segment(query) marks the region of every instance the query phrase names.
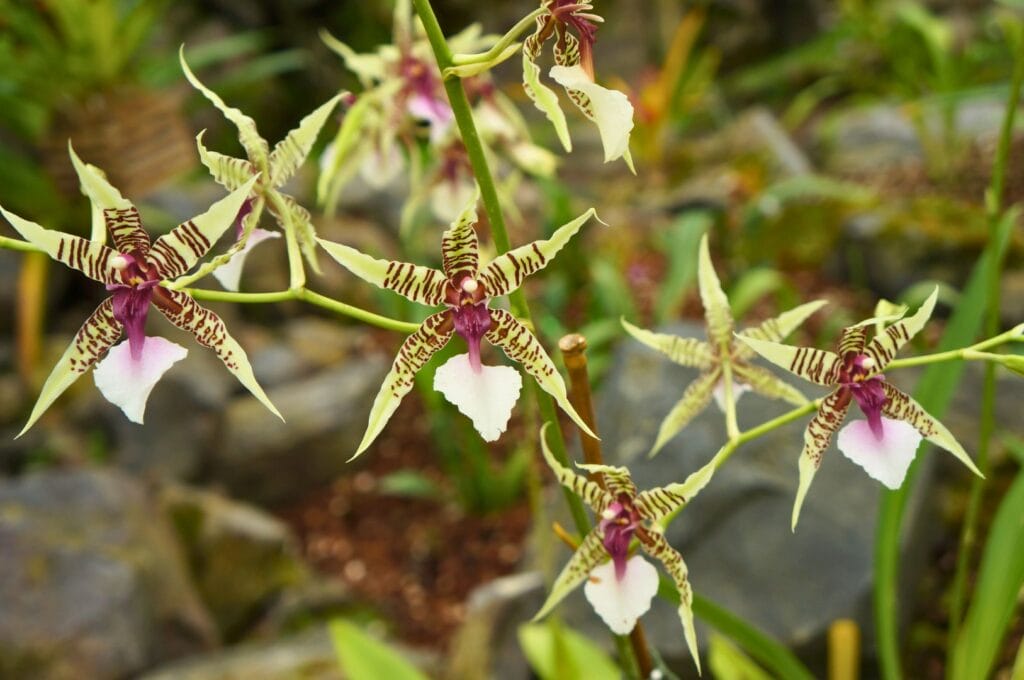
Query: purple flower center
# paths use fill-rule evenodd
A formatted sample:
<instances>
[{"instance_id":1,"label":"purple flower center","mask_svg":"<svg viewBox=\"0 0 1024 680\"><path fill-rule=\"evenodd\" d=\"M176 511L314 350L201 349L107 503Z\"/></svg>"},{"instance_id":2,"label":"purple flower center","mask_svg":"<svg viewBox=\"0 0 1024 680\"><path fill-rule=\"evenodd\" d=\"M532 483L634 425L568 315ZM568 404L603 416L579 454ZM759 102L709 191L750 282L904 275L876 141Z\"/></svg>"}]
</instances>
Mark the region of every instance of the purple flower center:
<instances>
[{"instance_id":1,"label":"purple flower center","mask_svg":"<svg viewBox=\"0 0 1024 680\"><path fill-rule=\"evenodd\" d=\"M478 373L481 371L480 352L480 341L491 327L492 321L485 301L458 305L451 308L454 319L455 331L467 342L470 364L473 370Z\"/></svg>"},{"instance_id":2,"label":"purple flower center","mask_svg":"<svg viewBox=\"0 0 1024 680\"><path fill-rule=\"evenodd\" d=\"M629 545L640 521L639 515L631 505L615 501L604 511L599 526L604 535L603 544L614 562L616 578L621 581L625 574Z\"/></svg>"},{"instance_id":3,"label":"purple flower center","mask_svg":"<svg viewBox=\"0 0 1024 680\"><path fill-rule=\"evenodd\" d=\"M847 365L839 382L849 390L863 412L876 439L881 440L883 436L882 411L888 400L884 390L884 376L880 374L871 376L871 372L874 367L873 359L864 354L857 354L847 361Z\"/></svg>"},{"instance_id":4,"label":"purple flower center","mask_svg":"<svg viewBox=\"0 0 1024 680\"><path fill-rule=\"evenodd\" d=\"M130 353L133 360L141 359L145 336L145 323L155 286L159 284L159 276L156 268L146 262L128 254L122 254L120 262L114 265L119 271L121 283L107 284L106 289L112 292L114 318L124 327L128 337Z\"/></svg>"}]
</instances>

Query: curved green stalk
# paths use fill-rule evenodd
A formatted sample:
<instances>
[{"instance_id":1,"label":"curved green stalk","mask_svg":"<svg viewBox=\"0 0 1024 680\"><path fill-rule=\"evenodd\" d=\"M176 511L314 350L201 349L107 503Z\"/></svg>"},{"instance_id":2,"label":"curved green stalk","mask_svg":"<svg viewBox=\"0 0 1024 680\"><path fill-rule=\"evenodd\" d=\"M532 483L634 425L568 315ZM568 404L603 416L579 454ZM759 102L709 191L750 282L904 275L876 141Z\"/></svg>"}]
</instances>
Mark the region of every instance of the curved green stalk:
<instances>
[{"instance_id":1,"label":"curved green stalk","mask_svg":"<svg viewBox=\"0 0 1024 680\"><path fill-rule=\"evenodd\" d=\"M23 252L44 252L40 248L28 242L23 240L0 236L0 248Z\"/></svg>"},{"instance_id":2,"label":"curved green stalk","mask_svg":"<svg viewBox=\"0 0 1024 680\"><path fill-rule=\"evenodd\" d=\"M543 14L546 10L542 7L528 14L500 38L498 42L485 52L473 54L453 54L451 60L452 65L464 65L488 62L498 58L521 34L533 26L537 17Z\"/></svg>"},{"instance_id":3,"label":"curved green stalk","mask_svg":"<svg viewBox=\"0 0 1024 680\"><path fill-rule=\"evenodd\" d=\"M267 197L277 211L285 237L289 265L290 279L289 288L294 289L301 289L305 286L306 278L302 255L298 242L289 208L275 191L267 191Z\"/></svg>"}]
</instances>

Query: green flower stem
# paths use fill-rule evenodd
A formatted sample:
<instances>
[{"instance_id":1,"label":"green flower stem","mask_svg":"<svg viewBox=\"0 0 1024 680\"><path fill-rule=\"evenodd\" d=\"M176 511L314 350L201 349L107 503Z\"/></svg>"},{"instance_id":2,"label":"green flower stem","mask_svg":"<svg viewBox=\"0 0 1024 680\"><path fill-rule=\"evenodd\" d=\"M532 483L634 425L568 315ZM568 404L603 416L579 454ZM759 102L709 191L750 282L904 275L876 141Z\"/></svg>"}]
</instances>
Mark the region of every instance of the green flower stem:
<instances>
[{"instance_id":1,"label":"green flower stem","mask_svg":"<svg viewBox=\"0 0 1024 680\"><path fill-rule=\"evenodd\" d=\"M42 250L33 244L23 240L0 236L0 248L17 251L26 252L43 252Z\"/></svg>"},{"instance_id":2,"label":"green flower stem","mask_svg":"<svg viewBox=\"0 0 1024 680\"><path fill-rule=\"evenodd\" d=\"M290 275L290 289L301 290L305 285L306 279L302 255L296 236L296 231L288 207L276 191L267 191L267 198L275 209L280 220L286 241Z\"/></svg>"},{"instance_id":3,"label":"green flower stem","mask_svg":"<svg viewBox=\"0 0 1024 680\"><path fill-rule=\"evenodd\" d=\"M815 411L820 407L823 399L816 399L750 429L739 433L729 439L706 465L713 466L714 470L719 469L741 445L758 438L774 430ZM664 517L659 523L663 528L667 528L683 508L681 507Z\"/></svg>"},{"instance_id":4,"label":"green flower stem","mask_svg":"<svg viewBox=\"0 0 1024 680\"><path fill-rule=\"evenodd\" d=\"M283 291L263 293L247 293L190 288L184 290L196 300L244 303L269 303L293 300L303 301L374 326L389 330L408 334L414 332L419 328L418 324L404 322L367 311L361 308L338 301L304 288L300 288Z\"/></svg>"},{"instance_id":5,"label":"green flower stem","mask_svg":"<svg viewBox=\"0 0 1024 680\"><path fill-rule=\"evenodd\" d=\"M1024 323L1005 332L966 348L902 359L893 360L886 367L886 371L902 368L938 363L955 360L971 360L998 359L999 355L984 352L984 350L1021 338L1024 333Z\"/></svg>"},{"instance_id":6,"label":"green flower stem","mask_svg":"<svg viewBox=\"0 0 1024 680\"><path fill-rule=\"evenodd\" d=\"M732 378L732 365L730 360L727 359L722 362L722 367L723 373L722 377L726 408L725 413L727 437L730 441L740 435L737 420L736 405L734 393L734 384Z\"/></svg>"},{"instance_id":7,"label":"green flower stem","mask_svg":"<svg viewBox=\"0 0 1024 680\"><path fill-rule=\"evenodd\" d=\"M995 365L989 362L986 366L982 391L980 435L976 462L981 475L972 479L957 558L957 566L952 587L950 611L947 660L951 660L962 622L967 595L967 574L978 537L978 524L986 482L989 472L989 454L992 435L995 429ZM1014 121L1024 82L1024 41L1018 36L1014 57L1015 65L997 150L991 183L986 198L990 231L994 237L1003 214L1006 168L1013 136ZM1001 258L996 258L989 270L987 305L986 333L995 333L999 326L1000 298ZM1009 331L1020 337L1023 325Z\"/></svg>"},{"instance_id":8,"label":"green flower stem","mask_svg":"<svg viewBox=\"0 0 1024 680\"><path fill-rule=\"evenodd\" d=\"M473 120L471 107L460 79L446 79L444 85L462 140L466 148L489 222L491 235L499 255L511 250L511 244L498 197L495 183L486 158L484 147ZM436 17L428 0L413 0L414 7L423 24L428 39L441 72L453 65L452 54ZM571 466L554 401L536 387L534 393L537 398L542 420L551 423L556 435L548 440L555 459L567 467ZM566 499L575 524L582 536L592 528L581 500L573 494L567 492ZM512 312L529 327L533 327L529 306L521 290L514 290L509 295Z\"/></svg>"},{"instance_id":9,"label":"green flower stem","mask_svg":"<svg viewBox=\"0 0 1024 680\"><path fill-rule=\"evenodd\" d=\"M524 32L534 25L536 18L548 11L542 7L528 14L507 32L486 52L473 54L454 54L451 58L451 65L464 65L488 62L497 58Z\"/></svg>"}]
</instances>

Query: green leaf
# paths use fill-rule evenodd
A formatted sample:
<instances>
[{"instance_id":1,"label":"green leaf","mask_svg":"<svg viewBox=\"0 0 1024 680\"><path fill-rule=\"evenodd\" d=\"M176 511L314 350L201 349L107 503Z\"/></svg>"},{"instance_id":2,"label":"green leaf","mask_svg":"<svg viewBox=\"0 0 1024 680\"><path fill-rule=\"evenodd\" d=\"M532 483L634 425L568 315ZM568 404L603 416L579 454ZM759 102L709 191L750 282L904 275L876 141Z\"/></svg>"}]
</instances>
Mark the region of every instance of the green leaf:
<instances>
[{"instance_id":1,"label":"green leaf","mask_svg":"<svg viewBox=\"0 0 1024 680\"><path fill-rule=\"evenodd\" d=\"M390 680L428 680L427 676L410 663L397 651L369 636L352 623L344 620L335 620L329 623L329 631L338 659L339 664L348 680L379 680L384 677Z\"/></svg>"},{"instance_id":2,"label":"green leaf","mask_svg":"<svg viewBox=\"0 0 1024 680\"><path fill-rule=\"evenodd\" d=\"M739 649L729 642L727 638L720 635L712 635L709 644L709 665L714 677L718 680L771 680L771 676L766 673L755 663Z\"/></svg>"},{"instance_id":3,"label":"green leaf","mask_svg":"<svg viewBox=\"0 0 1024 680\"><path fill-rule=\"evenodd\" d=\"M410 498L435 499L439 500L443 498L443 492L434 481L417 471L410 469L404 469L384 476L379 480L378 489L382 494Z\"/></svg>"},{"instance_id":4,"label":"green leaf","mask_svg":"<svg viewBox=\"0 0 1024 680\"><path fill-rule=\"evenodd\" d=\"M523 625L518 628L518 636L520 645L531 667L542 680L618 680L621 676L620 671L602 649L582 635L554 621L544 623Z\"/></svg>"},{"instance_id":5,"label":"green leaf","mask_svg":"<svg viewBox=\"0 0 1024 680\"><path fill-rule=\"evenodd\" d=\"M1024 583L1024 489L1024 472L1018 474L1013 484L999 505L983 551L972 602L957 640L955 641L951 660L952 672L949 677L953 680L967 680L989 676L1016 608L1018 596Z\"/></svg>"},{"instance_id":6,"label":"green leaf","mask_svg":"<svg viewBox=\"0 0 1024 680\"><path fill-rule=\"evenodd\" d=\"M899 490L883 492L876 533L874 610L881 667L885 678L901 678L899 648L899 608L897 604L897 586L899 579L900 551L900 530L903 513L915 479L921 456L917 456L908 471L906 480ZM995 225L994 237L973 270L961 300L949 320L937 351L945 351L965 346L972 342L981 328L985 314L989 270L1003 258L1017 214L1011 210ZM964 370L963 364L934 364L925 371L913 392L921 406L936 418L941 419L947 410Z\"/></svg>"}]
</instances>

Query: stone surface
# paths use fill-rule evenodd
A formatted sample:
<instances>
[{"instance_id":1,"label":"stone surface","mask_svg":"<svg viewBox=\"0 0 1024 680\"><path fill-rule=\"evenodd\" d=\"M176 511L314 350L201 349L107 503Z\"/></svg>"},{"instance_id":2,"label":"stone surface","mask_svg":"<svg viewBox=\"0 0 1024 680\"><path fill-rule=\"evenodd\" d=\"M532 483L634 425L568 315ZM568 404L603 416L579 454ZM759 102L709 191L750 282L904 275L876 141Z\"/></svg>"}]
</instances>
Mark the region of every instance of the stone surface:
<instances>
[{"instance_id":1,"label":"stone surface","mask_svg":"<svg viewBox=\"0 0 1024 680\"><path fill-rule=\"evenodd\" d=\"M356 449L365 429L368 410L389 366L388 359L378 354L347 360L336 366L268 390L268 394L285 418L285 424L270 415L258 401L247 396L237 397L226 405L223 439L212 455L210 475L228 488L232 495L263 503L285 502L327 482L345 469L345 463Z\"/></svg>"},{"instance_id":2,"label":"stone surface","mask_svg":"<svg viewBox=\"0 0 1024 680\"><path fill-rule=\"evenodd\" d=\"M191 584L173 533L143 486L117 472L101 470L51 471L0 483L0 616L0 677L46 679L123 678L162 661L209 648L216 643L217 633Z\"/></svg>"},{"instance_id":3,"label":"stone surface","mask_svg":"<svg viewBox=\"0 0 1024 680\"><path fill-rule=\"evenodd\" d=\"M283 522L258 509L211 492L179 486L169 486L162 490L161 499L164 508L178 532L198 591L226 640L235 640L282 596L285 591L307 579L309 575L291 531Z\"/></svg>"}]
</instances>

